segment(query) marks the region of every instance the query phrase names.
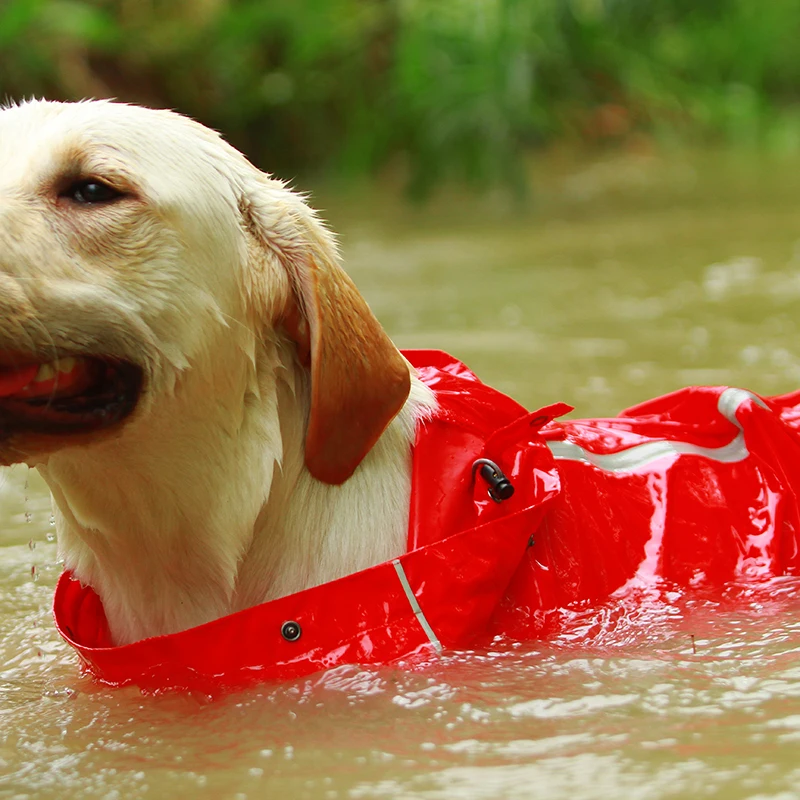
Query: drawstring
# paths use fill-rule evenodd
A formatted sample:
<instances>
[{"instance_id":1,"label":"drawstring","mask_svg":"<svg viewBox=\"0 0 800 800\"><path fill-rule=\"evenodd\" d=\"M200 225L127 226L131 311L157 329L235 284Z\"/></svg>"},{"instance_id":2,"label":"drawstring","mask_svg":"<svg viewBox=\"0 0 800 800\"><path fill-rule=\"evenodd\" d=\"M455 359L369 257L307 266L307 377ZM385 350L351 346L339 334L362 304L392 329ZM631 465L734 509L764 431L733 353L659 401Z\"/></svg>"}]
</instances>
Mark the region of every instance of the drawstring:
<instances>
[{"instance_id":1,"label":"drawstring","mask_svg":"<svg viewBox=\"0 0 800 800\"><path fill-rule=\"evenodd\" d=\"M510 498L514 492L514 487L495 462L484 458L480 458L475 461L472 466L473 480L478 469L481 476L488 485L488 494L491 499L497 503L499 503Z\"/></svg>"}]
</instances>

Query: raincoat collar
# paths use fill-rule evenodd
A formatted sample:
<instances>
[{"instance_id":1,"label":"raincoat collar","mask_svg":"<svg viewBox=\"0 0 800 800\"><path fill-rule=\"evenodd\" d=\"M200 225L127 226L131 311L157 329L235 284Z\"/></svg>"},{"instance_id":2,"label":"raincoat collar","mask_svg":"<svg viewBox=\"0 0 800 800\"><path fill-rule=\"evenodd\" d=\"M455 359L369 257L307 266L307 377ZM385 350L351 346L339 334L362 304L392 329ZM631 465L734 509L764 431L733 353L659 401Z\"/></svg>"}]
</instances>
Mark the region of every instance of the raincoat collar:
<instances>
[{"instance_id":1,"label":"raincoat collar","mask_svg":"<svg viewBox=\"0 0 800 800\"><path fill-rule=\"evenodd\" d=\"M404 353L436 395L439 406L434 416L419 425L414 449L408 551L399 558L298 593L268 602L175 634L151 638L123 646L113 646L102 604L96 593L65 572L58 582L53 606L57 628L93 676L112 685L136 684L147 690L188 689L210 692L267 681L295 678L344 663L385 664L424 650L469 646L486 633L490 621L522 559L548 504L561 490L553 456L539 435L539 428L571 408L561 403L530 414L509 397L483 384L461 363L440 351L408 351ZM473 476L472 463L479 458L493 459L513 482L516 492L500 504L488 497L486 484Z\"/></svg>"}]
</instances>

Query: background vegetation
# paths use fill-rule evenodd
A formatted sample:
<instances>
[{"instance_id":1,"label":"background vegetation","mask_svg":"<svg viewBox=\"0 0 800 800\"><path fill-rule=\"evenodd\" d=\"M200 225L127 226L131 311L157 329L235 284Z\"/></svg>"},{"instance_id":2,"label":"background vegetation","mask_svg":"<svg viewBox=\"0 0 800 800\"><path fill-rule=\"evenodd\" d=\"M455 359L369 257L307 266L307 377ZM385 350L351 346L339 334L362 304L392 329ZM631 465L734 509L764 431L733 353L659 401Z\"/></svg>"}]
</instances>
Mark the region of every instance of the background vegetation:
<instances>
[{"instance_id":1,"label":"background vegetation","mask_svg":"<svg viewBox=\"0 0 800 800\"><path fill-rule=\"evenodd\" d=\"M781 149L800 149L800 0L0 0L0 94L13 99L33 95L67 99L107 96L179 109L222 131L261 166L286 176L301 174L373 175L386 167L401 171L413 193L424 193L441 180L500 182L524 191L520 156L530 149L564 139L587 146L651 147L654 142L722 141Z\"/></svg>"}]
</instances>

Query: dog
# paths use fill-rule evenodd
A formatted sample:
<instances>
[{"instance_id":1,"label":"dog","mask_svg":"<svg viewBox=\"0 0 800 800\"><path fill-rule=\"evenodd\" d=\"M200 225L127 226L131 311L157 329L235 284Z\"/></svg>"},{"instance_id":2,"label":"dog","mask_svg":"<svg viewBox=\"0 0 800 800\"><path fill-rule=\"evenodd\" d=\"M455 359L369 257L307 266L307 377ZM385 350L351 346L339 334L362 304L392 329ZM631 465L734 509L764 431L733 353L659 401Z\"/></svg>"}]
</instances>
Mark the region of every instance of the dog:
<instances>
[{"instance_id":1,"label":"dog","mask_svg":"<svg viewBox=\"0 0 800 800\"><path fill-rule=\"evenodd\" d=\"M52 492L60 554L68 570L101 597L114 643L123 644L190 628L236 611L322 583L401 555L406 546L412 447L416 425L437 403L396 349L340 265L335 239L300 195L251 164L216 133L176 113L104 101L69 103L30 101L0 110L0 464L25 463L38 469Z\"/></svg>"},{"instance_id":2,"label":"dog","mask_svg":"<svg viewBox=\"0 0 800 800\"><path fill-rule=\"evenodd\" d=\"M345 661L383 664L419 649L466 646L478 635L545 636L560 608L612 599L623 593L667 585L687 587L800 573L800 394L767 399L733 387L689 388L604 420L553 421L570 408L559 403L530 413L442 353L399 353L343 270L334 238L300 195L255 167L216 133L176 113L102 101L68 104L34 100L0 110L0 464L25 463L40 470L52 493L60 553L66 568L55 594L56 624L96 676L113 683L189 687L197 675L229 682L304 674Z\"/></svg>"}]
</instances>

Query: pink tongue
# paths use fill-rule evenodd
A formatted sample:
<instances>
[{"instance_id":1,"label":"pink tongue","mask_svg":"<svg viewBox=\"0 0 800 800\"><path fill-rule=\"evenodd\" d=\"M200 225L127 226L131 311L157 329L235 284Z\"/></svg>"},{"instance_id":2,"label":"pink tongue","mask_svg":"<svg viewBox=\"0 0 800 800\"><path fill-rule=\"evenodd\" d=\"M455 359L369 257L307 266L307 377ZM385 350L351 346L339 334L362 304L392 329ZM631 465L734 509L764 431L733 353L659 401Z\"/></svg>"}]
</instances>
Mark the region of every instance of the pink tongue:
<instances>
[{"instance_id":1,"label":"pink tongue","mask_svg":"<svg viewBox=\"0 0 800 800\"><path fill-rule=\"evenodd\" d=\"M34 378L40 365L34 364L32 365L16 368L11 367L7 368L0 367L0 397L7 397L17 393L27 385Z\"/></svg>"}]
</instances>

